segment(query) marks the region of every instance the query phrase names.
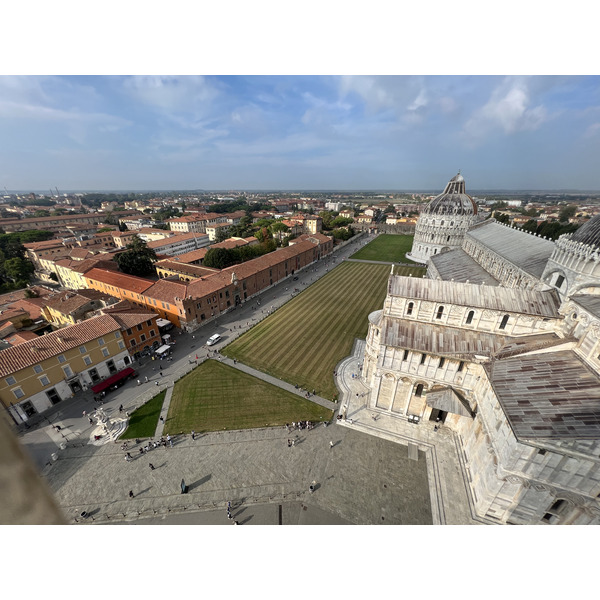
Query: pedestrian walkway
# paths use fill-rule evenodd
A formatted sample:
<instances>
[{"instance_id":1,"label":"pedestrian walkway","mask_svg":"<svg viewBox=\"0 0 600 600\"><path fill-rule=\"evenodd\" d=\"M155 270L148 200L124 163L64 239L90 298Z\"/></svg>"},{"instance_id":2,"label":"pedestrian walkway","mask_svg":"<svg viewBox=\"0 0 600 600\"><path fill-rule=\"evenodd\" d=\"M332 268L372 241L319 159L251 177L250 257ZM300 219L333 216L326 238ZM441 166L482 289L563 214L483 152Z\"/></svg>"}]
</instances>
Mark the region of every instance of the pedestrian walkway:
<instances>
[{"instance_id":1,"label":"pedestrian walkway","mask_svg":"<svg viewBox=\"0 0 600 600\"><path fill-rule=\"evenodd\" d=\"M336 410L337 404L319 396L311 393L307 399L306 390L298 389L292 385L278 378L269 375L246 365L238 361L220 355L212 358L223 363L253 376L273 385L309 400L331 410Z\"/></svg>"}]
</instances>

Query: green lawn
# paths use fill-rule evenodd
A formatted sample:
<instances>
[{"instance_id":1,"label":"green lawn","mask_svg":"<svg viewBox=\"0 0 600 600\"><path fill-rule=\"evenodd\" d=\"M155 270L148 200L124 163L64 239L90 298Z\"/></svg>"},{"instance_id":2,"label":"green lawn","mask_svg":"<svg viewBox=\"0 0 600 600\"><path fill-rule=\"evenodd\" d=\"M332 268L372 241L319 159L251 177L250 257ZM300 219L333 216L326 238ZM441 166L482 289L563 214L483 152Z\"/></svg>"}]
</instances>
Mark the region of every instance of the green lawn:
<instances>
[{"instance_id":1,"label":"green lawn","mask_svg":"<svg viewBox=\"0 0 600 600\"><path fill-rule=\"evenodd\" d=\"M409 235L383 234L378 236L372 241L355 253L349 258L365 260L398 262L417 265L404 255L411 250L414 236Z\"/></svg>"},{"instance_id":2,"label":"green lawn","mask_svg":"<svg viewBox=\"0 0 600 600\"><path fill-rule=\"evenodd\" d=\"M366 338L369 313L382 308L385 295L390 266L345 261L270 316L222 350L222 354L236 359L257 369L309 390L314 390L321 396L332 400L337 392L333 377L333 371L339 361L350 354L355 338ZM403 274L408 275L412 270L408 266ZM414 276L420 276L424 270L415 271Z\"/></svg>"},{"instance_id":3,"label":"green lawn","mask_svg":"<svg viewBox=\"0 0 600 600\"><path fill-rule=\"evenodd\" d=\"M136 410L130 415L129 424L125 432L121 435L121 439L131 439L147 437L154 437L165 396L166 392L163 391Z\"/></svg>"},{"instance_id":4,"label":"green lawn","mask_svg":"<svg viewBox=\"0 0 600 600\"><path fill-rule=\"evenodd\" d=\"M230 430L284 425L299 420L321 421L332 419L333 412L310 401L214 360L207 360L175 384L164 431L166 435L193 431L199 432Z\"/></svg>"}]
</instances>

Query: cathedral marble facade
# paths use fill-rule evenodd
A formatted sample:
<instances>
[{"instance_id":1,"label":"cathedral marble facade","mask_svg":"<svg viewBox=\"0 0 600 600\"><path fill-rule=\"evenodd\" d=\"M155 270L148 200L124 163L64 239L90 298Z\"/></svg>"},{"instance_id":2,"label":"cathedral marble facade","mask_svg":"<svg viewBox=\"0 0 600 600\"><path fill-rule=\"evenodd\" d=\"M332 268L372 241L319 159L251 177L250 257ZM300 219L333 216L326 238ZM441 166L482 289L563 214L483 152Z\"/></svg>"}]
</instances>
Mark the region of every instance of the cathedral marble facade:
<instances>
[{"instance_id":1,"label":"cathedral marble facade","mask_svg":"<svg viewBox=\"0 0 600 600\"><path fill-rule=\"evenodd\" d=\"M446 426L458 436L466 461L470 491L477 514L493 522L521 524L600 524L600 269L597 256L600 249L600 216L555 242L491 221L471 224L465 233L459 228L460 246L433 254L428 262L428 278L418 279L390 274L387 295L382 309L370 314L361 377L370 390L366 400L369 410L424 425ZM454 208L439 202L423 215L427 228ZM423 243L415 238L413 248Z\"/></svg>"}]
</instances>

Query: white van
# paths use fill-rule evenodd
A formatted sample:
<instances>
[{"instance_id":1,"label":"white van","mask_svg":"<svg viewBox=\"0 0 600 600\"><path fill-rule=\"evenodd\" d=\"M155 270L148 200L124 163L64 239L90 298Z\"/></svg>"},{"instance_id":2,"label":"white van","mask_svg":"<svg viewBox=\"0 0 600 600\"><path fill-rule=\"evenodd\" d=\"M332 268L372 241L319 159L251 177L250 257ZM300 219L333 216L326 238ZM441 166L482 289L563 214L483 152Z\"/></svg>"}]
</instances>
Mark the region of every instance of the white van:
<instances>
[{"instance_id":1,"label":"white van","mask_svg":"<svg viewBox=\"0 0 600 600\"><path fill-rule=\"evenodd\" d=\"M214 334L208 339L207 344L209 346L211 346L215 344L221 340L221 336L218 334Z\"/></svg>"}]
</instances>

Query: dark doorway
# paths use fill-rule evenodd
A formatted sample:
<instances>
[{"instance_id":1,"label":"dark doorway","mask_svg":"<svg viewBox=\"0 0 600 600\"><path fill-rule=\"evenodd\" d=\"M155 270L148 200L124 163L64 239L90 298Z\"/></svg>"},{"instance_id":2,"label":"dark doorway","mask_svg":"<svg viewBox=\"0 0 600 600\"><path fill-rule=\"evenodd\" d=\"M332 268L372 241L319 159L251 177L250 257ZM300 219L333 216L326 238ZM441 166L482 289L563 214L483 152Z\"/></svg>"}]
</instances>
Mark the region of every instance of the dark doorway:
<instances>
[{"instance_id":1,"label":"dark doorway","mask_svg":"<svg viewBox=\"0 0 600 600\"><path fill-rule=\"evenodd\" d=\"M54 388L51 389L46 391L46 393L51 403L54 405L61 401L60 397Z\"/></svg>"},{"instance_id":2,"label":"dark doorway","mask_svg":"<svg viewBox=\"0 0 600 600\"><path fill-rule=\"evenodd\" d=\"M444 423L448 413L447 411L443 411L439 409L433 409L430 416L430 421L435 421L440 423Z\"/></svg>"}]
</instances>

